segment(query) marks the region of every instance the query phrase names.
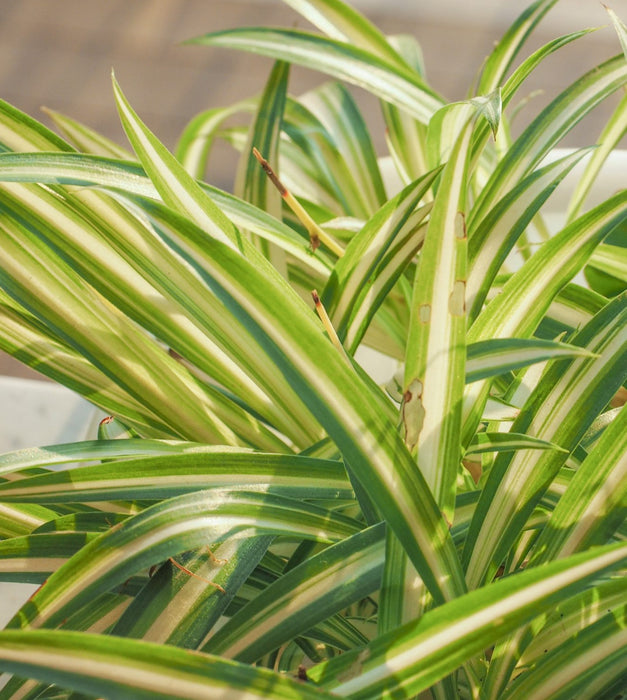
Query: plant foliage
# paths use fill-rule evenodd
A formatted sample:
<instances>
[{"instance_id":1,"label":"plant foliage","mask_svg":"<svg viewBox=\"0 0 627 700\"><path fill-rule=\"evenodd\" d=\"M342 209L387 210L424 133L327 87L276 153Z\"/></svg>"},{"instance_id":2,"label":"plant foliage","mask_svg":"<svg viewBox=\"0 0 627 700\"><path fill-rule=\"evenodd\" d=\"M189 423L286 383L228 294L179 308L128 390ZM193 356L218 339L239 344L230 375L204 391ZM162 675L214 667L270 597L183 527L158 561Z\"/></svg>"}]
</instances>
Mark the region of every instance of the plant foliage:
<instances>
[{"instance_id":1,"label":"plant foliage","mask_svg":"<svg viewBox=\"0 0 627 700\"><path fill-rule=\"evenodd\" d=\"M0 668L12 674L0 698L106 697L111 698L411 698L613 698L624 684L627 475L625 231L627 227L627 189L589 206L587 191L626 129L627 100L623 99L595 147L550 157L562 139L589 111L627 85L627 63L622 53L582 74L515 136L510 115L525 94L525 81L550 54L587 32L557 38L513 67L527 37L556 0L539 0L526 9L493 50L468 101L448 104L426 81L419 48L411 37L387 37L342 0L284 0L320 31L241 28L197 37L192 44L250 51L277 60L260 97L194 116L172 155L140 119L114 77L112 90L132 152L63 115L48 113L65 138L9 105L0 103L0 349L81 394L110 415L93 441L29 449L0 456L0 580L42 584L0 635ZM215 140L226 139L241 155L232 194L205 183ZM577 165L584 171L562 224L550 231L544 213L553 192ZM378 153L350 83L380 99L389 153ZM332 78L302 96L288 90L290 64L303 64ZM360 365L364 347L383 353L390 372L379 386ZM624 23L610 15L624 46Z\"/></svg>"}]
</instances>

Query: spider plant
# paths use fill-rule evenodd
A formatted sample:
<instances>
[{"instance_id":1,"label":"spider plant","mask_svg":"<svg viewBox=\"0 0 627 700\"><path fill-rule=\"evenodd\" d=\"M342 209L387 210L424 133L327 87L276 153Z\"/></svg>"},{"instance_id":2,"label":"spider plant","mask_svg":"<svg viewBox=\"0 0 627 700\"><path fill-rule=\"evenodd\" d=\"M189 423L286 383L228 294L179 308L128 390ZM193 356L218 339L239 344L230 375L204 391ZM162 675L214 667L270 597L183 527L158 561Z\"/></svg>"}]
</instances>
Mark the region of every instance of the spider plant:
<instances>
[{"instance_id":1,"label":"spider plant","mask_svg":"<svg viewBox=\"0 0 627 700\"><path fill-rule=\"evenodd\" d=\"M0 698L410 698L614 698L624 686L627 467L625 247L627 191L608 192L604 201L590 207L587 191L627 126L627 99L623 98L597 142L555 159L550 157L564 136L588 113L627 84L627 62L623 53L581 74L516 136L509 125L528 78L554 52L588 32L562 35L515 64L529 34L557 0L539 0L526 9L494 48L467 100L449 105L426 81L418 44L409 36L388 37L341 0L284 0L320 31L250 28L203 35L189 43L250 51L276 59L268 80L257 98L194 116L172 155L140 119L114 77L113 92L131 152L66 116L47 112L63 137L6 103L0 104L0 315L0 348L110 413L94 440L18 451L0 456L0 580L41 584L0 635L0 668L12 674ZM208 185L212 144L225 139L240 155L232 194ZM380 99L389 152L378 154L348 82ZM584 170L561 228L549 231L544 214L553 192L576 165ZM301 96L288 91L290 64L306 64L331 80ZM380 385L360 365L364 347L380 352L392 369ZM611 12L621 44L627 45L625 25Z\"/></svg>"}]
</instances>

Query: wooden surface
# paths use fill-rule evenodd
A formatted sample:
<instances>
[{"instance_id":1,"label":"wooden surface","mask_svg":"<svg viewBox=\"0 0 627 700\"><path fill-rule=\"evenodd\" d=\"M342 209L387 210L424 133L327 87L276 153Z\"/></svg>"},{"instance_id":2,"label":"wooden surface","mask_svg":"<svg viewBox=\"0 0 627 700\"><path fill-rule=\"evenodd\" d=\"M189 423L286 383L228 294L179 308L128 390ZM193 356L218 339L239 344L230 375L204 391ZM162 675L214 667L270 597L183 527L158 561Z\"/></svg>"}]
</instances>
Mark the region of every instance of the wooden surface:
<instances>
[{"instance_id":1,"label":"wooden surface","mask_svg":"<svg viewBox=\"0 0 627 700\"><path fill-rule=\"evenodd\" d=\"M114 105L110 83L111 68L136 111L165 144L173 148L182 129L195 113L257 94L262 89L272 61L245 53L180 44L186 39L219 29L253 25L297 26L309 30L309 25L281 2L232 0L0 0L0 97L45 122L39 108L43 105L79 120L126 145ZM482 0L487 9L479 23L468 16L421 14L419 0L411 3L411 11L394 11L394 1L368 3L368 16L387 33L412 33L421 43L431 84L449 99L463 99L485 56L523 4L498 0ZM570 80L620 49L612 30L605 29L582 39L548 61L541 77L529 81L523 94L543 90L521 114L520 125L534 113L534 106L544 103ZM235 158L226 145L216 149L206 178L215 185L230 188ZM593 144L615 101L572 133L563 145ZM383 153L383 132L376 101L356 91L360 104L371 121L375 140ZM568 13L559 17L559 27L550 22L536 33L529 45L533 49L557 35L581 26L568 26ZM315 86L325 78L311 71L296 68L291 74L290 91L296 95ZM10 359L0 357L0 373L24 373ZM594 3L598 24L608 22L598 2ZM575 2L579 8L588 0L564 0L563 5Z\"/></svg>"}]
</instances>

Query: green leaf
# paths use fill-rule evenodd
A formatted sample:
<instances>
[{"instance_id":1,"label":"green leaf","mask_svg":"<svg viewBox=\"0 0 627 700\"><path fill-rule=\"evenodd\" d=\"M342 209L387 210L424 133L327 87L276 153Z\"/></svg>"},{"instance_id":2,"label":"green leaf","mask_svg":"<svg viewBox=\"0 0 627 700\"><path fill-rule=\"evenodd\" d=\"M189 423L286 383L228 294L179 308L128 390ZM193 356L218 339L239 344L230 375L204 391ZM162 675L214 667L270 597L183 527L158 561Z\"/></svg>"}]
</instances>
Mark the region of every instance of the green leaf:
<instances>
[{"instance_id":1,"label":"green leaf","mask_svg":"<svg viewBox=\"0 0 627 700\"><path fill-rule=\"evenodd\" d=\"M171 440L129 439L116 439L114 440L95 440L60 444L42 447L26 448L0 455L0 474L36 467L45 467L89 460L119 460L135 457L146 457L207 451L211 452L215 447L198 443Z\"/></svg>"},{"instance_id":2,"label":"green leaf","mask_svg":"<svg viewBox=\"0 0 627 700\"><path fill-rule=\"evenodd\" d=\"M265 553L272 540L272 536L260 536L241 539L236 536L212 547L185 553L167 561L155 572L119 618L111 631L111 635L136 638L193 649L199 648L206 637L240 591L242 586Z\"/></svg>"},{"instance_id":3,"label":"green leaf","mask_svg":"<svg viewBox=\"0 0 627 700\"><path fill-rule=\"evenodd\" d=\"M433 171L409 185L399 194L384 205L351 240L344 254L335 266L321 296L338 336L346 345L351 354L357 348L372 318L387 294L422 243L423 238L417 231L429 210L418 206L439 172Z\"/></svg>"},{"instance_id":4,"label":"green leaf","mask_svg":"<svg viewBox=\"0 0 627 700\"><path fill-rule=\"evenodd\" d=\"M119 523L124 521L130 515L138 512L142 506L138 502L126 504L122 502L110 503L100 502L95 505L93 510L88 510L89 506L82 504L74 506L75 512L66 513L65 515L57 514L52 518L38 527L32 534L38 534L54 532L81 532L90 534L104 532ZM107 506L111 506L111 510L107 510Z\"/></svg>"},{"instance_id":5,"label":"green leaf","mask_svg":"<svg viewBox=\"0 0 627 700\"><path fill-rule=\"evenodd\" d=\"M623 410L606 430L597 445L584 461L576 472L535 543L534 548L527 566L534 566L607 542L624 520L627 510L627 410ZM515 635L501 644L493 657L485 683L486 698L499 698L521 655L537 633L537 629L520 628ZM560 619L560 626L567 624Z\"/></svg>"},{"instance_id":6,"label":"green leaf","mask_svg":"<svg viewBox=\"0 0 627 700\"><path fill-rule=\"evenodd\" d=\"M284 127L289 140L282 143L280 166L283 179L291 192L300 198L306 198L309 203L307 210L312 213L312 201L329 209L328 213L322 213L313 217L321 224L333 216L360 211L363 206L361 193L357 192L354 183L355 174L350 172L340 150L343 144L338 144L321 119L300 100L288 99ZM332 123L335 123L340 116L331 114ZM312 93L306 93L305 97L311 98ZM313 99L316 99L315 94L318 90L313 90ZM323 85L320 90L328 89ZM356 110L353 104L351 112Z\"/></svg>"},{"instance_id":7,"label":"green leaf","mask_svg":"<svg viewBox=\"0 0 627 700\"><path fill-rule=\"evenodd\" d=\"M573 41L595 30L590 28L561 36L550 41L521 62L502 86L502 106L504 110L509 106L512 100L526 80L534 70L538 69L541 63L553 53ZM488 135L488 124L479 125L478 133L475 139L474 149L477 154L486 142ZM507 144L502 147L504 151L510 147L509 136ZM510 121L514 118L516 112L512 110ZM524 104L527 98L523 97L520 103ZM538 8L538 2L534 7ZM481 181L478 185L483 186ZM497 49L494 56L498 53Z\"/></svg>"},{"instance_id":8,"label":"green leaf","mask_svg":"<svg viewBox=\"0 0 627 700\"><path fill-rule=\"evenodd\" d=\"M554 653L539 661L532 669L518 678L509 690L499 696L505 700L523 700L532 697L542 700L546 699L567 700L573 697L592 699L599 697L601 692L618 680L624 679L624 653L627 642L627 630L623 621L611 615L606 615L598 621L582 630L576 637L569 640L556 649Z\"/></svg>"},{"instance_id":9,"label":"green leaf","mask_svg":"<svg viewBox=\"0 0 627 700\"><path fill-rule=\"evenodd\" d=\"M126 200L133 200L133 195L159 198L157 191L145 174L143 169L138 163L72 153L68 154L39 153L20 154L6 153L0 155L0 181L31 182L101 187ZM320 252L312 256L308 245L290 228L259 209L223 191L203 183L198 183L237 226L244 228L280 246L307 266L320 273L327 275L330 264Z\"/></svg>"},{"instance_id":10,"label":"green leaf","mask_svg":"<svg viewBox=\"0 0 627 700\"><path fill-rule=\"evenodd\" d=\"M626 59L627 61L627 26L618 16L612 9L604 5L609 15L613 25L616 31Z\"/></svg>"},{"instance_id":11,"label":"green leaf","mask_svg":"<svg viewBox=\"0 0 627 700\"><path fill-rule=\"evenodd\" d=\"M161 456L143 455L141 459L125 459L121 461L107 461L102 464L39 475L0 484L0 499L8 502L21 501L32 503L81 502L110 500L163 499L208 488L254 488L295 498L322 499L352 499L352 491L342 463L294 455L264 454L214 447L178 454L173 450Z\"/></svg>"},{"instance_id":12,"label":"green leaf","mask_svg":"<svg viewBox=\"0 0 627 700\"><path fill-rule=\"evenodd\" d=\"M276 62L259 102L257 111L248 133L246 145L239 161L234 193L244 200L253 204L277 218L281 219L281 195L271 182L253 155L254 147L270 162L276 162L278 158L279 138L281 131L287 93L287 87L289 72L289 63Z\"/></svg>"},{"instance_id":13,"label":"green leaf","mask_svg":"<svg viewBox=\"0 0 627 700\"><path fill-rule=\"evenodd\" d=\"M627 411L623 408L605 430L594 448L580 466L535 545L530 566L607 542L624 520L627 513Z\"/></svg>"},{"instance_id":14,"label":"green leaf","mask_svg":"<svg viewBox=\"0 0 627 700\"><path fill-rule=\"evenodd\" d=\"M358 47L377 55L382 59L395 64L404 69L408 66L374 24L355 9L340 0L283 0L284 3L290 6L323 32L332 38Z\"/></svg>"},{"instance_id":15,"label":"green leaf","mask_svg":"<svg viewBox=\"0 0 627 700\"><path fill-rule=\"evenodd\" d=\"M566 219L569 223L580 214L586 199L604 164L610 156L627 130L627 92L620 101L612 115L606 124L597 141L597 146L586 166L584 173L580 176L569 203Z\"/></svg>"},{"instance_id":16,"label":"green leaf","mask_svg":"<svg viewBox=\"0 0 627 700\"><path fill-rule=\"evenodd\" d=\"M3 285L9 293L50 328L54 336L90 359L93 364L138 401L143 403L179 436L235 444L241 441L232 430L237 422L258 432L259 424L221 392L197 379L152 339L145 334L136 332L136 327L132 320L101 297L96 290L74 274L72 266L58 256L43 240L13 218L6 217L2 225L4 248L11 262L4 267ZM27 219L43 234L54 240L69 230L78 235L87 229L84 220L55 197L37 186L25 185L0 186L0 205ZM198 398L183 409L175 401L167 401L166 396L179 396L183 385ZM109 337L109 353L102 353L99 337ZM35 263L40 269L37 286L32 282L31 269ZM139 362L146 370L138 376L133 369ZM269 446L276 443L276 438L270 438Z\"/></svg>"},{"instance_id":17,"label":"green leaf","mask_svg":"<svg viewBox=\"0 0 627 700\"><path fill-rule=\"evenodd\" d=\"M0 667L5 670L92 695L128 700L155 698L186 700L193 698L220 698L226 693L235 700L266 698L279 698L283 700L302 700L330 698L326 693L263 668L255 667L173 647L115 637L63 631L36 630L0 631Z\"/></svg>"},{"instance_id":18,"label":"green leaf","mask_svg":"<svg viewBox=\"0 0 627 700\"><path fill-rule=\"evenodd\" d=\"M292 638L305 633L313 626L375 591L380 581L384 558L383 537L384 529L380 523L329 547L291 570L268 587L231 618L205 644L203 651L251 663Z\"/></svg>"},{"instance_id":19,"label":"green leaf","mask_svg":"<svg viewBox=\"0 0 627 700\"><path fill-rule=\"evenodd\" d=\"M427 123L432 115L442 104L441 98L423 83L419 76L408 68L403 68L380 59L376 55L347 43L325 38L303 31L260 28L247 28L212 33L190 40L185 43L240 49L314 69L368 90L377 96L407 111L423 123Z\"/></svg>"},{"instance_id":20,"label":"green leaf","mask_svg":"<svg viewBox=\"0 0 627 700\"><path fill-rule=\"evenodd\" d=\"M299 98L299 102L307 108L323 125L336 153L335 158L341 161L343 175L337 174L336 179L341 179L340 187L343 195L351 202L348 212L355 216L368 218L387 200L374 145L367 126L350 91L340 83L332 82L308 92ZM327 155L327 162L332 161Z\"/></svg>"},{"instance_id":21,"label":"green leaf","mask_svg":"<svg viewBox=\"0 0 627 700\"><path fill-rule=\"evenodd\" d=\"M278 276L265 276L258 267L216 240L209 240L192 224L152 201L144 201L147 214L157 218L162 230L185 259L198 273L232 314L232 325L241 324L252 329L265 354L282 367L282 374L300 394L341 451L343 457L397 534L436 597L444 595L440 588L442 582L449 595L452 590L463 591L463 583L459 577L458 562L447 527L402 441L396 432L393 408L377 387L362 374L358 375L328 339L312 313ZM447 571L443 578L432 575L435 570ZM433 540L441 543L434 551ZM280 307L274 302L281 298ZM389 480L393 473L394 486Z\"/></svg>"},{"instance_id":22,"label":"green leaf","mask_svg":"<svg viewBox=\"0 0 627 700\"><path fill-rule=\"evenodd\" d=\"M179 138L176 150L176 157L191 176L197 179L202 179L205 173L211 149L218 130L226 119L241 111L249 111L255 108L255 100L246 100L227 107L207 110L195 116L184 129Z\"/></svg>"},{"instance_id":23,"label":"green leaf","mask_svg":"<svg viewBox=\"0 0 627 700\"><path fill-rule=\"evenodd\" d=\"M579 78L570 86L553 100L532 122L515 141L493 171L481 191L471 213L471 220L483 218L492 207L526 175L532 171L558 142L588 113L605 98L617 90L627 82L627 63L621 55L609 60Z\"/></svg>"},{"instance_id":24,"label":"green leaf","mask_svg":"<svg viewBox=\"0 0 627 700\"><path fill-rule=\"evenodd\" d=\"M104 533L78 552L49 578L46 584L21 610L11 624L15 626L52 626L88 603L95 596L108 591L139 571L184 551L213 544L235 535L242 537L283 533L329 543L358 531L357 523L352 519L312 505L268 494L243 491L211 490L177 497L150 507Z\"/></svg>"},{"instance_id":25,"label":"green leaf","mask_svg":"<svg viewBox=\"0 0 627 700\"><path fill-rule=\"evenodd\" d=\"M498 296L484 309L470 329L467 341L471 343L483 339L502 337L525 337L533 332L559 290L581 269L596 247L613 228L627 217L627 190L610 198L573 222L544 244L507 282ZM474 432L489 388L488 382L476 382L467 389L464 404L464 443L468 441Z\"/></svg>"},{"instance_id":26,"label":"green leaf","mask_svg":"<svg viewBox=\"0 0 627 700\"><path fill-rule=\"evenodd\" d=\"M0 100L0 124L4 126L0 142L6 149L15 151L54 150L69 152L76 151L72 146L42 124L3 100Z\"/></svg>"},{"instance_id":27,"label":"green leaf","mask_svg":"<svg viewBox=\"0 0 627 700\"><path fill-rule=\"evenodd\" d=\"M570 451L574 450L590 424L602 410L624 380L625 370L623 359L627 340L625 321L627 314L627 298L619 298L605 307L572 341L598 355L593 358L578 358L557 363L550 369L537 390L533 392L512 427L513 432L524 432L554 443ZM464 551L469 586L475 587L490 579L510 549L533 509L565 460L564 454L556 451L522 451L511 456L500 455L491 469L470 527Z\"/></svg>"},{"instance_id":28,"label":"green leaf","mask_svg":"<svg viewBox=\"0 0 627 700\"><path fill-rule=\"evenodd\" d=\"M281 220L282 204L282 195L268 177L254 154L260 151L263 157L272 162L278 162L279 144L287 96L287 89L290 67L288 63L276 62L258 103L258 107L248 133L246 144L239 160L234 189L234 193L246 201L250 202L277 219ZM284 278L289 278L286 256L281 248L269 246L264 238L252 237L254 244Z\"/></svg>"},{"instance_id":29,"label":"green leaf","mask_svg":"<svg viewBox=\"0 0 627 700\"><path fill-rule=\"evenodd\" d=\"M90 541L94 539L96 535L81 532L50 533L34 534L11 538L0 542L0 580L24 583L42 583Z\"/></svg>"},{"instance_id":30,"label":"green leaf","mask_svg":"<svg viewBox=\"0 0 627 700\"><path fill-rule=\"evenodd\" d=\"M258 365L257 356L250 347L251 339L241 335L234 342L229 340L230 319L218 308L209 313L207 306L208 291L154 234L145 224L108 199L89 199L89 192L81 192L82 202L67 194L63 204L42 189L18 190L29 193L30 210L27 215L56 242L66 240L72 256L92 285L134 319L234 394L246 396L253 410L301 444L316 436L298 437L301 427L311 423L311 418L304 419L300 403L288 385L273 378L266 387L274 397L271 401L235 363ZM13 197L10 201L11 211L26 206ZM265 447L277 446L277 438L270 438ZM150 257L138 255L138 250L152 250ZM280 408L287 399L291 404L289 411ZM92 160L83 161L93 175ZM55 157L51 156L52 170L56 173ZM120 176L120 169L116 166L114 177ZM59 226L59 216L63 216L64 226ZM29 178L38 177L30 170Z\"/></svg>"},{"instance_id":31,"label":"green leaf","mask_svg":"<svg viewBox=\"0 0 627 700\"><path fill-rule=\"evenodd\" d=\"M112 76L114 92L122 124L134 149L151 180L166 203L174 209L188 216L211 235L231 245L237 240L237 232L231 223L222 212L202 190L176 159L163 146L138 118L123 94L116 80Z\"/></svg>"},{"instance_id":32,"label":"green leaf","mask_svg":"<svg viewBox=\"0 0 627 700\"><path fill-rule=\"evenodd\" d=\"M564 333L572 334L588 322L607 303L607 299L601 295L577 284L570 283L561 289L557 296L553 299L547 311L536 332L537 337L554 338Z\"/></svg>"},{"instance_id":33,"label":"green leaf","mask_svg":"<svg viewBox=\"0 0 627 700\"><path fill-rule=\"evenodd\" d=\"M552 450L567 452L566 450L554 444L523 433L501 432L486 432L477 434L466 451L465 455L476 454L480 454L486 452L499 452L523 449Z\"/></svg>"},{"instance_id":34,"label":"green leaf","mask_svg":"<svg viewBox=\"0 0 627 700\"><path fill-rule=\"evenodd\" d=\"M83 152L91 154L128 160L132 159L133 155L127 149L123 148L98 132L63 114L47 108L42 108L45 113L52 119L55 124L68 138L72 142ZM44 150L48 150L48 146L42 144Z\"/></svg>"},{"instance_id":35,"label":"green leaf","mask_svg":"<svg viewBox=\"0 0 627 700\"><path fill-rule=\"evenodd\" d=\"M118 415L144 435L163 438L172 438L176 433L149 410L145 405L137 401L106 375L91 364L75 350L53 338L41 323L25 310L15 309L15 303L12 299L7 304L5 295L0 291L0 317L2 321L3 334L0 338L0 348L28 366L84 396L89 396L90 401L107 412Z\"/></svg>"},{"instance_id":36,"label":"green leaf","mask_svg":"<svg viewBox=\"0 0 627 700\"><path fill-rule=\"evenodd\" d=\"M578 594L561 602L555 609L535 619L532 624L534 635L520 657L518 668L530 668L543 657L557 648L566 641L577 636L580 630L598 621L608 614L620 618L624 610L624 576L619 572L606 580L601 581L593 587L585 589Z\"/></svg>"},{"instance_id":37,"label":"green leaf","mask_svg":"<svg viewBox=\"0 0 627 700\"><path fill-rule=\"evenodd\" d=\"M419 177L427 171L425 152L426 129L424 124L415 119L410 115L387 102L381 100L381 107L386 128L385 136L388 149L402 182L406 185ZM410 35L398 35L389 38L390 42L407 62L418 74L424 78L425 70L421 48L416 39Z\"/></svg>"},{"instance_id":38,"label":"green leaf","mask_svg":"<svg viewBox=\"0 0 627 700\"><path fill-rule=\"evenodd\" d=\"M607 296L614 296L623 292L627 287L627 248L615 245L604 243L597 248L591 257L585 271L586 277L592 280L592 273L596 274L593 286L597 291L601 291ZM602 275L602 282L598 279Z\"/></svg>"},{"instance_id":39,"label":"green leaf","mask_svg":"<svg viewBox=\"0 0 627 700\"><path fill-rule=\"evenodd\" d=\"M403 402L401 409L402 430L405 442L413 454L439 506L450 520L454 509L457 470L461 452L459 441L463 377L465 370L466 311L465 306L466 262L466 239L465 220L468 156L475 120L471 115L456 141L447 164L443 169L415 276L408 340L406 345Z\"/></svg>"},{"instance_id":40,"label":"green leaf","mask_svg":"<svg viewBox=\"0 0 627 700\"><path fill-rule=\"evenodd\" d=\"M507 30L505 34L497 44L484 65L477 90L478 94L486 94L494 90L502 84L507 71L526 40L539 22L558 0L538 0L526 8L523 12Z\"/></svg>"},{"instance_id":41,"label":"green leaf","mask_svg":"<svg viewBox=\"0 0 627 700\"><path fill-rule=\"evenodd\" d=\"M522 339L512 338L496 338L469 344L467 348L466 384L493 376L525 367L531 364L570 356L591 356L586 349L563 343L541 340L533 338Z\"/></svg>"},{"instance_id":42,"label":"green leaf","mask_svg":"<svg viewBox=\"0 0 627 700\"><path fill-rule=\"evenodd\" d=\"M471 215L468 224L468 261L469 271L468 275L467 298L470 319L474 320L480 312L497 274L519 238L561 181L589 150L582 149L542 168L537 169L523 179L488 212L482 220L478 221Z\"/></svg>"},{"instance_id":43,"label":"green leaf","mask_svg":"<svg viewBox=\"0 0 627 700\"><path fill-rule=\"evenodd\" d=\"M607 571L620 569L627 555L627 545L619 544L576 555L499 580L429 611L420 618L377 638L364 649L355 649L310 670L308 676L333 693L361 700L391 697L399 694L413 696L453 671L466 660L489 646L494 640L528 621L543 611L551 609L557 602L578 591Z\"/></svg>"}]
</instances>

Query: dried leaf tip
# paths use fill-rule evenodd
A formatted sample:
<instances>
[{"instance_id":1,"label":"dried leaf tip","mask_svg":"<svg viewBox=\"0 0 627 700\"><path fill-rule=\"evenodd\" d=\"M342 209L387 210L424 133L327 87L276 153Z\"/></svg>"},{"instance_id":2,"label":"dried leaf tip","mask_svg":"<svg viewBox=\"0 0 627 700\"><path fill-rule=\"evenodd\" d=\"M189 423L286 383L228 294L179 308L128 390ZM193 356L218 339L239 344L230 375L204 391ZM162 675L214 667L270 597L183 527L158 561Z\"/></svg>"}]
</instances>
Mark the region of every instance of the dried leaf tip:
<instances>
[{"instance_id":1,"label":"dried leaf tip","mask_svg":"<svg viewBox=\"0 0 627 700\"><path fill-rule=\"evenodd\" d=\"M346 361L350 364L350 361L338 336L333 326L325 308L320 299L318 292L314 288L311 293L315 306L318 315L329 337L333 344L340 352Z\"/></svg>"},{"instance_id":2,"label":"dried leaf tip","mask_svg":"<svg viewBox=\"0 0 627 700\"><path fill-rule=\"evenodd\" d=\"M252 152L254 156L260 164L267 175L282 197L285 197L288 193L287 189L280 180L266 159L261 154L256 147L253 147Z\"/></svg>"},{"instance_id":3,"label":"dried leaf tip","mask_svg":"<svg viewBox=\"0 0 627 700\"><path fill-rule=\"evenodd\" d=\"M253 146L252 153L261 165L267 175L278 190L285 202L293 212L308 232L312 251L315 252L322 242L325 245L339 257L343 256L344 250L336 242L319 227L299 202L288 190L280 180L266 159L261 154L257 148Z\"/></svg>"}]
</instances>

